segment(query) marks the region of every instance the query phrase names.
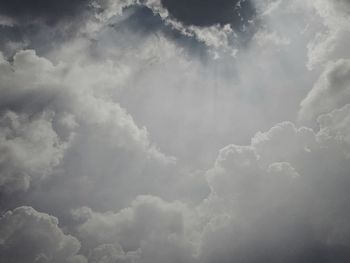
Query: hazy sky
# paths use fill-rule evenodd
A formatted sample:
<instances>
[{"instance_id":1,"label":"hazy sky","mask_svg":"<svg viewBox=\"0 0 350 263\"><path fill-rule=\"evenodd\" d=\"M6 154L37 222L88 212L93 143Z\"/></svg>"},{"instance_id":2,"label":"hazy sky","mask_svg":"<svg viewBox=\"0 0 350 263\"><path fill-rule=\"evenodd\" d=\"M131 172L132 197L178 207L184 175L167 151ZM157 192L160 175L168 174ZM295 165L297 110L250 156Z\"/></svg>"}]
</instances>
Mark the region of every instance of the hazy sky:
<instances>
[{"instance_id":1,"label":"hazy sky","mask_svg":"<svg viewBox=\"0 0 350 263\"><path fill-rule=\"evenodd\" d=\"M0 263L322 263L350 263L350 0L18 0L1 0L0 5Z\"/></svg>"}]
</instances>

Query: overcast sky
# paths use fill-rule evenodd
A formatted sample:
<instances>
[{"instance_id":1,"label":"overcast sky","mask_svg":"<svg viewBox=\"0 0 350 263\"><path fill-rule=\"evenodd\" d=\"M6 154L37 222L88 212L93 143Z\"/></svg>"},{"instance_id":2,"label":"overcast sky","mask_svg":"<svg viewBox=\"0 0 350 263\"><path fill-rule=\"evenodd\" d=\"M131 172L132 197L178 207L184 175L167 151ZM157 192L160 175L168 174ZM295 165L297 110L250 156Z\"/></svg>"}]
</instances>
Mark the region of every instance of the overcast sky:
<instances>
[{"instance_id":1,"label":"overcast sky","mask_svg":"<svg viewBox=\"0 0 350 263\"><path fill-rule=\"evenodd\" d=\"M0 5L0 263L336 263L348 263L350 259L350 0L344 0L11 0L1 0Z\"/></svg>"}]
</instances>

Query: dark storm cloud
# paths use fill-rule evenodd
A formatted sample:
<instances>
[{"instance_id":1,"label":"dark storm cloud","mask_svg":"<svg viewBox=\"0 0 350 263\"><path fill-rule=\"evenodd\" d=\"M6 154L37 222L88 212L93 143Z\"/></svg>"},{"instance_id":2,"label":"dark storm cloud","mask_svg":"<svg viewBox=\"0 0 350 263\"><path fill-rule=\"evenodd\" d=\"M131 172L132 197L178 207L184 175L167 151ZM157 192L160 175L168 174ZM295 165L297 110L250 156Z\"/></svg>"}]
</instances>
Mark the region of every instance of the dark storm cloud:
<instances>
[{"instance_id":1,"label":"dark storm cloud","mask_svg":"<svg viewBox=\"0 0 350 263\"><path fill-rule=\"evenodd\" d=\"M71 17L82 11L88 7L89 0L63 0L59 1L55 0L33 0L29 1L13 0L6 0L4 1L0 1L0 14L8 16L18 21L27 23L37 19L42 20L49 24L53 24L57 22L63 18Z\"/></svg>"},{"instance_id":2,"label":"dark storm cloud","mask_svg":"<svg viewBox=\"0 0 350 263\"><path fill-rule=\"evenodd\" d=\"M210 26L216 24L224 25L227 24L231 24L233 28L239 28L246 24L250 18L251 19L254 14L254 10L250 1L230 0L162 0L163 6L168 9L169 12L173 17L187 25L204 26Z\"/></svg>"}]
</instances>

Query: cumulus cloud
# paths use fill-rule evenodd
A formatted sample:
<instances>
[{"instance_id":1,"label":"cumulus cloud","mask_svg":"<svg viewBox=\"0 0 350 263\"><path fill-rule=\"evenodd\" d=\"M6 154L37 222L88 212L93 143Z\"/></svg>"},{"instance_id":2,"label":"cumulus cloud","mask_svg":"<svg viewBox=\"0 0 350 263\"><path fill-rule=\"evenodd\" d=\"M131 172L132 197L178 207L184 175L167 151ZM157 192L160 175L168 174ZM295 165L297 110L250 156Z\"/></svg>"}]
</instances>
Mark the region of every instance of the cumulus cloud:
<instances>
[{"instance_id":1,"label":"cumulus cloud","mask_svg":"<svg viewBox=\"0 0 350 263\"><path fill-rule=\"evenodd\" d=\"M254 262L263 259L275 262L282 260L288 262L308 262L315 259L321 262L345 262L349 257L347 251L348 243L344 242L343 237L347 236L346 227L343 223L348 221L348 213L342 209L342 202L348 198L345 188L339 185L348 183L347 171L349 167L347 153L341 149L343 137L335 135L347 131L346 125L347 119L343 113L346 108L331 114L320 117L321 131L315 135L311 130L303 128L298 129L290 123L279 124L266 133L259 133L252 140L252 145L243 147L232 145L222 150L213 169L208 172L209 185L212 189L212 195L204 205L208 214L214 211L216 216L222 215L226 219L215 229L211 227L206 230L203 252L205 260L213 260L211 253L222 251L223 263L233 258L238 258L243 262ZM208 250L212 246L229 241L230 249L223 249L219 246ZM309 166L317 160L323 160L314 167ZM342 229L344 236L338 234L338 226ZM330 212L333 205L340 209ZM337 132L332 133L333 127ZM338 189L337 194L332 191Z\"/></svg>"},{"instance_id":2,"label":"cumulus cloud","mask_svg":"<svg viewBox=\"0 0 350 263\"><path fill-rule=\"evenodd\" d=\"M142 192L154 191L161 192L157 180L167 181L172 176L167 167L174 167L176 159L162 153L150 140L146 128L139 128L132 118L120 104L106 97L107 93L123 85L124 77L128 75L128 67L122 72L123 67L112 63L93 65L59 63L55 65L47 59L36 55L33 50L19 51L10 62L2 60L1 104L3 110L12 112L3 117L3 130L1 146L5 155L2 159L2 185L11 192L13 190L28 190L29 182L35 178L49 184L53 181L58 187L45 200L64 199L71 204L89 201L84 204L99 205L107 200L109 205L115 202L116 185L121 191L117 191L120 199L116 206L130 200ZM58 164L61 164L54 178L47 178ZM40 194L49 194L39 192L39 196L33 194L38 202L45 197ZM71 191L67 196L59 193L64 189ZM105 187L105 192L95 191L96 187ZM81 149L83 154L76 154L75 149ZM86 196L92 196L90 191L96 194L95 199ZM135 162L133 166L128 163L131 159ZM72 146L69 151L65 151L68 145ZM140 179L145 184L139 185ZM136 185L129 185L132 180Z\"/></svg>"},{"instance_id":3,"label":"cumulus cloud","mask_svg":"<svg viewBox=\"0 0 350 263\"><path fill-rule=\"evenodd\" d=\"M100 245L92 250L89 254L89 262L94 263L109 263L118 262L122 263L131 262L135 262L138 258L138 256L134 254L130 253L126 254L123 250L120 245L116 244L102 244L104 245Z\"/></svg>"},{"instance_id":4,"label":"cumulus cloud","mask_svg":"<svg viewBox=\"0 0 350 263\"><path fill-rule=\"evenodd\" d=\"M199 9L197 1L129 1L99 0L67 3L31 1L14 10L13 3L4 2L0 17L0 51L0 212L0 256L7 262L53 262L134 263L181 262L185 263L210 262L348 262L350 241L348 202L350 144L349 131L349 105L348 0L289 1L204 1Z\"/></svg>"},{"instance_id":5,"label":"cumulus cloud","mask_svg":"<svg viewBox=\"0 0 350 263\"><path fill-rule=\"evenodd\" d=\"M82 263L87 262L85 258L78 254L80 247L80 243L75 237L64 234L58 226L58 219L47 214L38 212L31 207L27 207L23 206L7 212L0 218L0 255L3 261L8 263L15 262L57 262Z\"/></svg>"},{"instance_id":6,"label":"cumulus cloud","mask_svg":"<svg viewBox=\"0 0 350 263\"><path fill-rule=\"evenodd\" d=\"M71 125L73 129L75 125L74 121L88 123L89 125L104 126L118 137L118 133L114 133L115 129L125 129L125 136L129 136L130 140L134 140L139 146L144 148L151 147L149 144L146 130L136 126L131 116L116 103L107 99L96 96L92 93L94 87L101 85L102 90L107 90L113 87L117 87L123 84L123 71L118 71L119 66L111 64L103 64L95 66L82 66L78 64L74 65L65 65L64 63L53 65L51 61L42 57L37 56L33 50L27 50L18 52L11 63L4 60L2 66L3 71L2 78L2 108L21 112L22 111L37 113L46 109L50 109L61 117L65 114L71 114L73 117ZM92 79L84 79L83 75L95 73L98 69L100 75ZM114 144L121 145L131 145L123 140L113 140ZM113 79L111 75L119 72L120 77ZM33 99L25 101L24 97L33 97ZM149 149L156 154L157 150ZM128 74L127 68L124 73ZM23 103L18 103L23 100Z\"/></svg>"},{"instance_id":7,"label":"cumulus cloud","mask_svg":"<svg viewBox=\"0 0 350 263\"><path fill-rule=\"evenodd\" d=\"M123 262L130 260L137 262L161 262L165 261L176 262L230 262L235 259L244 262L257 262L262 259L277 263L281 260L288 262L308 262L316 259L322 262L345 262L349 259L348 226L349 215L345 208L349 196L346 185L350 182L346 172L349 168L348 159L348 148L341 149L348 138L341 135L348 134L348 107L319 118L321 128L318 134L305 127L297 128L293 123L280 123L265 133L260 132L253 137L251 145L246 146L230 145L221 150L214 166L206 174L211 191L208 197L196 206L188 207L185 203L173 202L166 202L156 197L146 196L138 197L131 206L118 212L97 213L88 208L83 208L73 211L73 217L78 221L77 232L84 245L90 248L90 258L103 262L114 259ZM322 161L316 166L309 165L318 161Z\"/></svg>"},{"instance_id":8,"label":"cumulus cloud","mask_svg":"<svg viewBox=\"0 0 350 263\"><path fill-rule=\"evenodd\" d=\"M349 40L349 28L348 26L349 22L348 11L349 5L348 1L335 1L322 0L314 2L314 7L322 19L321 23L324 25L324 29L317 33L313 41L308 44L308 50L309 48L308 57L309 57L308 66L311 69L321 64L325 64L329 61L335 61L341 59L348 59L349 57L346 44Z\"/></svg>"},{"instance_id":9,"label":"cumulus cloud","mask_svg":"<svg viewBox=\"0 0 350 263\"><path fill-rule=\"evenodd\" d=\"M98 257L102 260L102 256L109 257L124 258L125 262L129 258L135 258L144 262L191 262L191 243L187 236L191 234L188 230L188 224L191 220L188 209L185 205L178 202L168 203L156 197L150 196L139 196L132 204L129 208L124 209L117 213L110 212L102 214L94 212L87 208L78 209L73 212L74 217L78 220L84 221L78 228L78 234L83 242L87 242L88 246L98 246L92 250L90 258ZM107 255L101 255L101 251L108 251Z\"/></svg>"},{"instance_id":10,"label":"cumulus cloud","mask_svg":"<svg viewBox=\"0 0 350 263\"><path fill-rule=\"evenodd\" d=\"M18 190L27 190L32 182L43 178L52 174L53 170L60 162L68 145L68 142L62 141L57 135L52 126L52 118L49 113L43 114L41 116L30 118L24 115L18 115L13 112L6 112L0 119L1 132L0 133L1 169L0 186L3 192L12 192Z\"/></svg>"}]
</instances>

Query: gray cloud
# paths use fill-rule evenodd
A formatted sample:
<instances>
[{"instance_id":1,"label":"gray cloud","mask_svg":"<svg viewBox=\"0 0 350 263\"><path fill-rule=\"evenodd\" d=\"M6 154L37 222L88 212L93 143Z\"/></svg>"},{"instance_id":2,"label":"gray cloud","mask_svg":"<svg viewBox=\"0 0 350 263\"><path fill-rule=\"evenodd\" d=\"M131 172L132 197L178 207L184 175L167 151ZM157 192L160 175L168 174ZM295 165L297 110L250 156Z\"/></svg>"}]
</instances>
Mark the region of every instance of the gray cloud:
<instances>
[{"instance_id":1,"label":"gray cloud","mask_svg":"<svg viewBox=\"0 0 350 263\"><path fill-rule=\"evenodd\" d=\"M69 202L72 206L77 202L81 205L89 199L88 204L94 206L100 205L104 201L106 206L114 203L118 207L133 198L136 193L152 191L159 192L160 187L157 181L164 182L172 178L172 173L168 170L175 166L175 159L162 153L150 142L146 128L138 128L131 116L116 102L95 96L92 91L96 86L101 85L106 89L120 85L123 77L115 79L115 70L104 64L91 68L91 77L101 65L100 78L86 81L87 68L81 69L79 65L74 65L74 69L62 64L54 65L48 60L37 56L34 51L27 50L19 52L15 55L12 64L3 60L2 89L2 104L5 109L15 111L25 117L17 117L16 113L11 113L9 121L3 123L8 129L3 136L2 146L8 158L4 158L2 163L3 183L6 186L18 181L18 188L28 190L30 177L44 178L53 173L52 169L60 163L56 174L64 176L48 178L47 184L51 182L56 184L56 190L52 191L49 198L40 195L48 191L33 193L39 202L44 199L53 201L54 199ZM29 121L24 113L35 116L45 116ZM63 157L63 152L69 144L72 148ZM84 154L77 154L75 149L83 149ZM106 188L104 192L94 191L100 187ZM62 195L59 191L69 191L68 195ZM134 160L135 166L128 165L130 160ZM95 198L87 198L91 193L95 193ZM116 190L115 185L119 185L120 192ZM152 177L144 177L144 173L148 174ZM144 184L139 185L140 180L144 180ZM120 200L116 204L115 197ZM86 163L82 166L76 163ZM47 119L45 113L49 111ZM130 185L131 180L135 183Z\"/></svg>"},{"instance_id":2,"label":"gray cloud","mask_svg":"<svg viewBox=\"0 0 350 263\"><path fill-rule=\"evenodd\" d=\"M121 247L123 251L129 252L127 256L136 255L142 260L146 262L161 262L165 261L174 262L189 262L191 257L190 251L191 245L186 239L188 225L185 225L186 216L188 216L189 212L187 207L180 203L167 203L156 197L148 196L140 196L132 203L131 207L120 211L119 213L108 212L104 214L96 213L87 208L83 208L73 212L74 217L83 221L78 230L78 234L83 242L87 242L88 246L93 247L99 244L116 244L116 248Z\"/></svg>"},{"instance_id":3,"label":"gray cloud","mask_svg":"<svg viewBox=\"0 0 350 263\"><path fill-rule=\"evenodd\" d=\"M347 108L322 118L328 119L322 121L320 133L314 134L311 130L303 128L298 129L290 123L284 123L276 126L266 133L259 133L254 137L250 146L243 147L232 145L222 150L213 169L208 172L209 183L213 190L212 194L205 206L209 214L214 212L218 220L217 227L210 226L206 231L203 252L203 261L212 262L214 253L220 253L221 262L228 262L235 258L243 262L258 262L262 259L272 262L309 262L315 260L322 262L344 262L349 259L347 238L348 234L347 229L349 214L347 210L343 210L343 201L348 199L346 189L341 184L348 184L349 180L346 172L349 168L347 156L348 152L344 152L340 145L349 143L335 134L341 134L341 130L346 133L348 119L345 115ZM317 166L312 167L308 164L323 160ZM227 244L224 248L215 244ZM337 129L337 133L327 132L333 130ZM339 209L332 210L333 205ZM333 189L338 189L336 194Z\"/></svg>"},{"instance_id":4,"label":"gray cloud","mask_svg":"<svg viewBox=\"0 0 350 263\"><path fill-rule=\"evenodd\" d=\"M10 192L21 190L27 190L32 182L34 182L52 174L54 167L58 165L63 157L64 152L68 145L68 142L62 141L53 129L51 122L52 120L49 113L31 119L26 116L19 116L15 113L11 112L6 112L0 119L0 124L1 130L0 135L1 147L0 145L1 156L0 167L1 174L0 185L1 191Z\"/></svg>"},{"instance_id":5,"label":"gray cloud","mask_svg":"<svg viewBox=\"0 0 350 263\"><path fill-rule=\"evenodd\" d=\"M95 248L90 252L89 257L89 262L94 263L112 263L116 262L125 263L130 263L134 262L139 259L138 255L130 253L126 254L123 250L120 245L116 244L104 244Z\"/></svg>"},{"instance_id":6,"label":"gray cloud","mask_svg":"<svg viewBox=\"0 0 350 263\"><path fill-rule=\"evenodd\" d=\"M172 262L231 262L235 260L242 262L258 262L262 259L274 262L308 262L315 260L322 262L346 262L349 258L349 214L345 207L349 197L347 187L349 180L347 174L348 168L349 148L342 149L342 145L349 145L349 140L340 136L349 130L348 106L320 118L321 131L316 133L305 127L297 128L293 123L281 123L266 132L257 134L253 137L251 145L245 146L230 145L221 150L213 168L207 171L208 184L211 188L211 194L197 206L191 207L179 202L166 202L156 197L144 196L138 197L130 206L118 212L97 213L86 207L73 211L74 218L82 223L77 228L77 235L86 247L92 248L90 258L102 260L118 259L125 263L132 259L136 262L162 262L166 260ZM314 167L309 165L317 160L323 163Z\"/></svg>"},{"instance_id":7,"label":"gray cloud","mask_svg":"<svg viewBox=\"0 0 350 263\"><path fill-rule=\"evenodd\" d=\"M348 262L350 241L349 184L350 157L348 75L347 1L252 1L259 22L249 42L245 42L232 23L224 26L229 17L219 17L224 1L212 7L212 12L205 18L207 10L197 11L193 2L187 3L193 22L182 21L164 1L123 1L106 0L95 2L89 11L72 9L76 16L60 14L49 22L50 10L40 13L23 6L17 18L0 16L3 33L0 64L0 210L2 214L0 229L0 256L7 262L49 262L134 263L181 262L185 263L212 262ZM24 26L25 17L33 16L33 24ZM185 3L179 1L177 7L180 14ZM295 124L295 120L304 120L302 126Z\"/></svg>"},{"instance_id":8,"label":"gray cloud","mask_svg":"<svg viewBox=\"0 0 350 263\"><path fill-rule=\"evenodd\" d=\"M31 207L19 207L11 211L6 212L0 219L0 256L4 262L8 263L17 262L46 262L59 263L63 262L70 263L82 263L86 262L84 257L77 254L80 248L80 242L72 236L64 234L58 226L58 220L54 217L43 213L39 213Z\"/></svg>"},{"instance_id":9,"label":"gray cloud","mask_svg":"<svg viewBox=\"0 0 350 263\"><path fill-rule=\"evenodd\" d=\"M301 119L306 120L314 119L321 114L329 112L333 109L342 107L350 101L350 60L341 59L335 62L330 62L326 67L319 79L316 83L313 88L306 97L301 103L300 116Z\"/></svg>"}]
</instances>

